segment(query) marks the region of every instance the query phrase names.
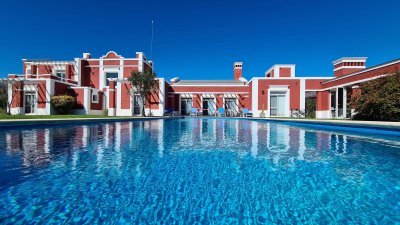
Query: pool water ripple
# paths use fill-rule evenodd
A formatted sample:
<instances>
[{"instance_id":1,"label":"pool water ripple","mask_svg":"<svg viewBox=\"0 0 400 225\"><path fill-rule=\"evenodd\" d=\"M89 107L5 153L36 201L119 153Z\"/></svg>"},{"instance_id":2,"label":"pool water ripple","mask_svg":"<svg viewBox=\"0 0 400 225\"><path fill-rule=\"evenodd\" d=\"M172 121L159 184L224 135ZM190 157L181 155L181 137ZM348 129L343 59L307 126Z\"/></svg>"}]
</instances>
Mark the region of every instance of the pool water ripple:
<instances>
[{"instance_id":1,"label":"pool water ripple","mask_svg":"<svg viewBox=\"0 0 400 225\"><path fill-rule=\"evenodd\" d=\"M399 137L334 132L322 131L276 123L226 119L178 119L109 123L103 124L39 127L32 129L0 130L0 189L0 224L44 223L48 224L73 223L100 224L256 224L269 223L292 224L392 224L400 221L400 166Z\"/></svg>"}]
</instances>

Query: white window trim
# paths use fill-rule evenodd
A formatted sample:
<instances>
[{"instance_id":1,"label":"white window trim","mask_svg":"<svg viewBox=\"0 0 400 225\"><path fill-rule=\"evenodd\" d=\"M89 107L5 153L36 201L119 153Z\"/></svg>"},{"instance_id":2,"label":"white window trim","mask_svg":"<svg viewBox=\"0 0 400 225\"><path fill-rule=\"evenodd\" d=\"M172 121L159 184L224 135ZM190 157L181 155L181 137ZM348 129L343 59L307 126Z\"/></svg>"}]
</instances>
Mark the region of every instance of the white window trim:
<instances>
[{"instance_id":1,"label":"white window trim","mask_svg":"<svg viewBox=\"0 0 400 225\"><path fill-rule=\"evenodd\" d=\"M117 74L117 77L115 78L119 79L120 78L120 74L118 70L106 70L105 68L104 73L104 77L103 81L104 83L104 87L109 87L109 85L107 85L107 75L108 73L112 73Z\"/></svg>"},{"instance_id":2,"label":"white window trim","mask_svg":"<svg viewBox=\"0 0 400 225\"><path fill-rule=\"evenodd\" d=\"M31 90L27 91L24 91L23 100L23 107L25 112L26 102L26 97L24 96L28 95L32 95L34 96L33 113L23 113L26 115L33 115L37 114L38 104L38 94L37 90Z\"/></svg>"},{"instance_id":3,"label":"white window trim","mask_svg":"<svg viewBox=\"0 0 400 225\"><path fill-rule=\"evenodd\" d=\"M99 103L99 93L96 91L92 91L92 97L91 95L92 99L91 97L92 103ZM97 96L97 100L96 101L92 98L95 96Z\"/></svg>"},{"instance_id":4,"label":"white window trim","mask_svg":"<svg viewBox=\"0 0 400 225\"><path fill-rule=\"evenodd\" d=\"M54 69L54 73L53 75L59 78L60 78L61 81L65 81L67 78L66 69ZM61 77L57 75L59 73L63 73L64 75L64 77Z\"/></svg>"},{"instance_id":5,"label":"white window trim","mask_svg":"<svg viewBox=\"0 0 400 225\"><path fill-rule=\"evenodd\" d=\"M270 102L271 96L271 92L280 92L285 93L285 116L283 117L290 117L290 89L285 85L270 85L268 91L268 103L267 105L268 109L267 113L269 117L274 117L276 116L271 116L271 110L270 106L271 100Z\"/></svg>"}]
</instances>

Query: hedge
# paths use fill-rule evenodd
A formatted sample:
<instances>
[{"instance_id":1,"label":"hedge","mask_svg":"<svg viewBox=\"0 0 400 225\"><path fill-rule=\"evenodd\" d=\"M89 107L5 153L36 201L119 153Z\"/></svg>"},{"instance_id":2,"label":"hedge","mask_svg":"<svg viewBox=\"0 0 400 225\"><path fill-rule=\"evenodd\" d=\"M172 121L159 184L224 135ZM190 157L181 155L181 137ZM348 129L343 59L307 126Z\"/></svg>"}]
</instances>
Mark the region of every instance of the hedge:
<instances>
[{"instance_id":1,"label":"hedge","mask_svg":"<svg viewBox=\"0 0 400 225\"><path fill-rule=\"evenodd\" d=\"M55 96L51 97L51 103L54 107L56 111L60 114L70 114L73 108L75 107L76 103L77 102L75 97L67 95L57 95L59 96Z\"/></svg>"}]
</instances>

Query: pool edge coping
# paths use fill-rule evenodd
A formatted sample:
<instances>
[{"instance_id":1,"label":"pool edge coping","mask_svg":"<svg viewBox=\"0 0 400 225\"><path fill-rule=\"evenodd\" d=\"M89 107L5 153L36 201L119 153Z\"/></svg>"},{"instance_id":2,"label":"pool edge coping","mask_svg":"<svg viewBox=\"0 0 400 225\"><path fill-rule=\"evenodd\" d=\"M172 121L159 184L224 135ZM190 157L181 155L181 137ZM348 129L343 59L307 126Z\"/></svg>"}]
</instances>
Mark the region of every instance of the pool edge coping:
<instances>
[{"instance_id":1,"label":"pool edge coping","mask_svg":"<svg viewBox=\"0 0 400 225\"><path fill-rule=\"evenodd\" d=\"M178 116L174 117L168 116L161 116L159 117L121 117L99 118L58 118L50 119L52 118L40 119L18 119L4 120L0 120L0 128L3 128L15 126L26 126L49 125L59 125L65 124L88 123L92 123L101 122L105 123L109 122L113 122L136 121L150 120L165 119L176 119L185 118Z\"/></svg>"},{"instance_id":2,"label":"pool edge coping","mask_svg":"<svg viewBox=\"0 0 400 225\"><path fill-rule=\"evenodd\" d=\"M362 128L392 130L400 131L400 122L374 121L365 121L343 120L329 120L309 119L281 118L277 118L239 117L204 117L182 116L157 116L153 117L121 117L99 118L61 118L31 119L20 119L0 120L0 127L23 126L47 125L56 124L90 123L101 122L112 122L135 121L147 120L166 119L200 118L217 118L246 119L256 121L267 121L280 122L291 123L306 124L325 125Z\"/></svg>"},{"instance_id":3,"label":"pool edge coping","mask_svg":"<svg viewBox=\"0 0 400 225\"><path fill-rule=\"evenodd\" d=\"M277 118L257 118L247 117L248 119L256 121L268 121L281 122L292 123L305 124L326 125L335 126L350 127L363 128L372 129L393 130L400 131L400 122L375 121L365 121L343 120L329 120L307 119L295 119L289 118L291 119Z\"/></svg>"}]
</instances>

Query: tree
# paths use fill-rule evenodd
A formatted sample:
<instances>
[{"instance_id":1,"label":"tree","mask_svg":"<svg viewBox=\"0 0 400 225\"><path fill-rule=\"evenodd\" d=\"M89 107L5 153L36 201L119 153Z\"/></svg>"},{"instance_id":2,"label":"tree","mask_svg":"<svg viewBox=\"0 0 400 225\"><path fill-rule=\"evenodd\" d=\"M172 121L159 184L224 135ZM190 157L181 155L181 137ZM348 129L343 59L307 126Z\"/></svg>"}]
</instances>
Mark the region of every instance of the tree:
<instances>
[{"instance_id":1,"label":"tree","mask_svg":"<svg viewBox=\"0 0 400 225\"><path fill-rule=\"evenodd\" d=\"M400 71L390 75L366 82L360 85L360 92L356 95L352 97L351 103L356 113L353 118L363 120L395 121L400 121Z\"/></svg>"},{"instance_id":2,"label":"tree","mask_svg":"<svg viewBox=\"0 0 400 225\"><path fill-rule=\"evenodd\" d=\"M18 80L5 78L0 80L0 103L2 108L7 115L11 115L11 108L16 96L18 92L18 88L19 84ZM8 92L10 88L11 92Z\"/></svg>"},{"instance_id":3,"label":"tree","mask_svg":"<svg viewBox=\"0 0 400 225\"><path fill-rule=\"evenodd\" d=\"M145 106L147 102L148 104L148 98L156 87L157 83L156 78L156 74L151 71L153 70L146 70L143 72L138 72L132 71L131 75L128 79L128 80L136 90L136 91L140 96L143 102L142 107L142 115L145 116Z\"/></svg>"}]
</instances>

